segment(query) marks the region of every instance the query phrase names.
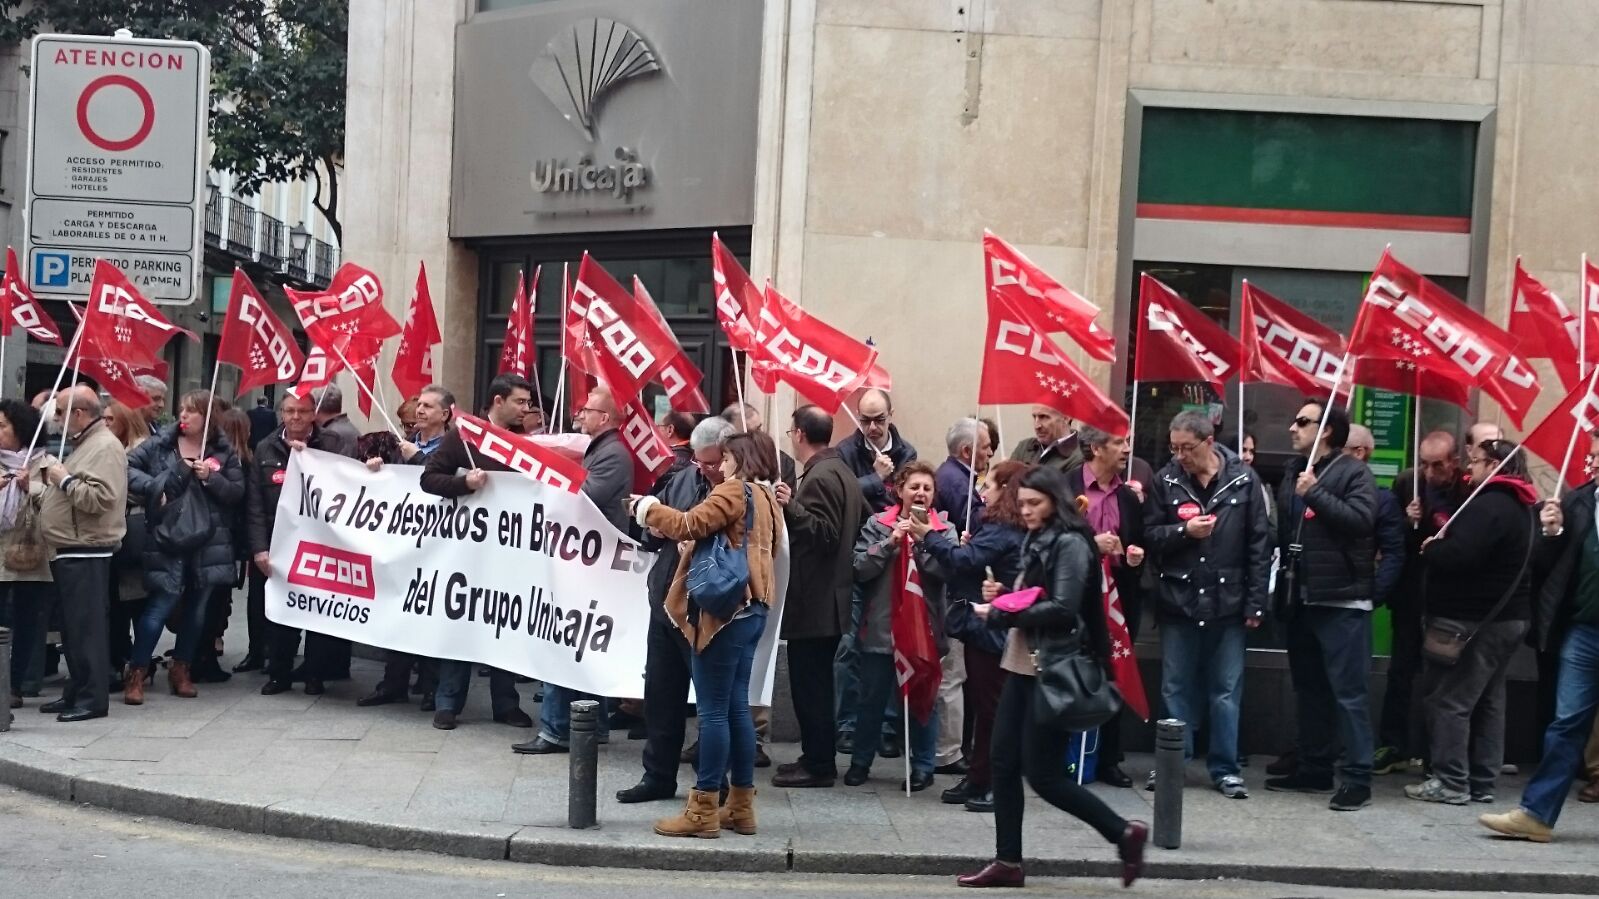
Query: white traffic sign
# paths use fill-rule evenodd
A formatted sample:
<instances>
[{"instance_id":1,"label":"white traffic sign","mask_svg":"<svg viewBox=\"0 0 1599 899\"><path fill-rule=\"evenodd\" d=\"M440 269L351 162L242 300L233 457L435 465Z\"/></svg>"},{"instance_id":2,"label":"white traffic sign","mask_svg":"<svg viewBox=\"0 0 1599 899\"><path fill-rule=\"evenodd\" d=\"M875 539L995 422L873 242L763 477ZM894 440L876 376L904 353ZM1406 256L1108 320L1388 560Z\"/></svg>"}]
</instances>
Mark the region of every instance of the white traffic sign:
<instances>
[{"instance_id":1,"label":"white traffic sign","mask_svg":"<svg viewBox=\"0 0 1599 899\"><path fill-rule=\"evenodd\" d=\"M79 277L99 256L123 269L153 302L192 303L199 293L198 273L203 272L204 154L208 115L210 53L195 42L71 35L39 35L33 41L26 199L28 224L24 256L28 286L41 296L84 297L89 280Z\"/></svg>"}]
</instances>

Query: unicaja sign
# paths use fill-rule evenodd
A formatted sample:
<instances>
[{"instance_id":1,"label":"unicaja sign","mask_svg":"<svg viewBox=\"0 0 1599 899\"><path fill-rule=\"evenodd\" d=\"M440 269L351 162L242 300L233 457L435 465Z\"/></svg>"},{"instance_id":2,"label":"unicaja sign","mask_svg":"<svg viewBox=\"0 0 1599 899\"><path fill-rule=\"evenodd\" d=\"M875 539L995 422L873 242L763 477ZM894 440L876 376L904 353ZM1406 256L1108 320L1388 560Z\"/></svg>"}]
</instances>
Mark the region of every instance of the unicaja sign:
<instances>
[{"instance_id":1,"label":"unicaja sign","mask_svg":"<svg viewBox=\"0 0 1599 899\"><path fill-rule=\"evenodd\" d=\"M643 37L627 26L610 19L595 18L579 21L550 40L528 72L533 83L571 125L591 143L597 143L596 124L606 96L632 80L662 71L654 51ZM595 153L584 153L575 160L552 158L536 160L531 176L532 187L540 193L604 193L618 199L630 199L633 190L647 186L650 172L629 148L617 147L614 164L600 161Z\"/></svg>"}]
</instances>

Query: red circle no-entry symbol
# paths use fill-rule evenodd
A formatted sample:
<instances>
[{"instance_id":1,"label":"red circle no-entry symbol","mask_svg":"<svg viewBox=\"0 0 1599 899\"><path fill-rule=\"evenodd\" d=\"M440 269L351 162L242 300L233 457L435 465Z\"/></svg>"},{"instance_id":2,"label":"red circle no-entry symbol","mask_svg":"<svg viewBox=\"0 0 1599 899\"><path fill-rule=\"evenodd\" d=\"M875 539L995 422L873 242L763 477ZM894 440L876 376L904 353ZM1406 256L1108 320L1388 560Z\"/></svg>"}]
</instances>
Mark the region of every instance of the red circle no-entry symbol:
<instances>
[{"instance_id":1,"label":"red circle no-entry symbol","mask_svg":"<svg viewBox=\"0 0 1599 899\"><path fill-rule=\"evenodd\" d=\"M153 100L149 92L141 83L129 76L118 74L110 74L96 79L86 86L79 98L76 110L78 125L82 134L97 147L110 152L122 152L136 147L148 137L155 122L155 110ZM88 109L90 102L98 92L107 87L123 87L132 91L142 105L142 119L139 127L132 136L122 140L109 139L95 131L89 120Z\"/></svg>"}]
</instances>

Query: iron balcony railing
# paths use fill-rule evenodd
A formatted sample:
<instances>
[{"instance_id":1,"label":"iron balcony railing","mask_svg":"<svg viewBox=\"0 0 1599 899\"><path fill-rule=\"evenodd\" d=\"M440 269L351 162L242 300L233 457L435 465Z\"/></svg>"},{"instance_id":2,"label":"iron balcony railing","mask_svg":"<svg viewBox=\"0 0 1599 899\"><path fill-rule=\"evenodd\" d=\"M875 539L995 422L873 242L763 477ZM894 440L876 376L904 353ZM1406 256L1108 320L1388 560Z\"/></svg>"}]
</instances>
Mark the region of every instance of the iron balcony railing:
<instances>
[{"instance_id":1,"label":"iron balcony railing","mask_svg":"<svg viewBox=\"0 0 1599 899\"><path fill-rule=\"evenodd\" d=\"M207 247L231 257L236 263L256 263L269 271L280 274L291 280L319 287L327 286L340 260L339 248L319 239L311 238L303 251L297 252L293 249L290 226L274 216L254 209L242 202L218 195L208 202L205 208L205 239Z\"/></svg>"}]
</instances>

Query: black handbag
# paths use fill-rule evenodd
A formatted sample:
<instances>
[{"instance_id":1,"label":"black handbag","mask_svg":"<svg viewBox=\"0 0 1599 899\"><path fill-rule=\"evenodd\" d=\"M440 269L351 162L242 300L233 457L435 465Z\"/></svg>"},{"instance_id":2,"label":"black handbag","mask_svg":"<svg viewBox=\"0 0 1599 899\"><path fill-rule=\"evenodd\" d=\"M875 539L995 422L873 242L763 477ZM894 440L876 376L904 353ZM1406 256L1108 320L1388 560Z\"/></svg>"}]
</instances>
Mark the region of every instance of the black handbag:
<instances>
[{"instance_id":1,"label":"black handbag","mask_svg":"<svg viewBox=\"0 0 1599 899\"><path fill-rule=\"evenodd\" d=\"M1033 661L1037 671L1033 700L1033 722L1035 726L1053 730L1080 732L1094 730L1112 719L1124 705L1122 695L1100 662L1084 651L1080 639L1074 638L1033 650ZM1082 633L1083 627L1080 618L1077 634Z\"/></svg>"},{"instance_id":2,"label":"black handbag","mask_svg":"<svg viewBox=\"0 0 1599 899\"><path fill-rule=\"evenodd\" d=\"M1515 593L1526 573L1537 538L1538 518L1534 517L1526 554L1516 576L1503 596L1491 609L1483 620L1474 624L1468 624L1459 620L1437 616L1425 616L1421 653L1429 663L1442 667L1452 667L1457 664L1472 640L1483 625L1494 621Z\"/></svg>"},{"instance_id":3,"label":"black handbag","mask_svg":"<svg viewBox=\"0 0 1599 899\"><path fill-rule=\"evenodd\" d=\"M147 512L142 506L129 506L126 516L126 529L124 537L113 556L113 566L117 571L140 568L144 564L143 555L147 541Z\"/></svg>"},{"instance_id":4,"label":"black handbag","mask_svg":"<svg viewBox=\"0 0 1599 899\"><path fill-rule=\"evenodd\" d=\"M197 478L191 476L181 492L161 506L147 508L147 521L156 522L148 528L148 538L159 551L173 554L186 553L203 546L211 535L212 527L208 498L205 494L204 484Z\"/></svg>"}]
</instances>

